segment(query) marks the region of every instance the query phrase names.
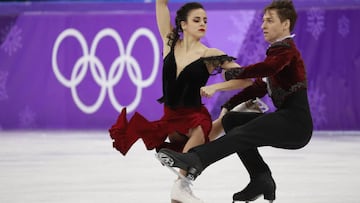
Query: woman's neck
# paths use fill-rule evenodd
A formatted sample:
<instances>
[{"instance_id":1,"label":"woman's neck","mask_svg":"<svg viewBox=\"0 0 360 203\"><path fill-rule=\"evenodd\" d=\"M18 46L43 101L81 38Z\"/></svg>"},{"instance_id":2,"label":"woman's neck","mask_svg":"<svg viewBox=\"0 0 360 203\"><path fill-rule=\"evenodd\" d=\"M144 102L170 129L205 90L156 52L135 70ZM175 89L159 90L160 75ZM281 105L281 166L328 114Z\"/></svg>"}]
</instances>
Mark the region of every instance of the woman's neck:
<instances>
[{"instance_id":1,"label":"woman's neck","mask_svg":"<svg viewBox=\"0 0 360 203\"><path fill-rule=\"evenodd\" d=\"M181 48L183 48L186 52L190 51L194 49L197 49L195 48L201 46L201 43L199 39L189 38L184 37L180 42L180 44L179 44Z\"/></svg>"}]
</instances>

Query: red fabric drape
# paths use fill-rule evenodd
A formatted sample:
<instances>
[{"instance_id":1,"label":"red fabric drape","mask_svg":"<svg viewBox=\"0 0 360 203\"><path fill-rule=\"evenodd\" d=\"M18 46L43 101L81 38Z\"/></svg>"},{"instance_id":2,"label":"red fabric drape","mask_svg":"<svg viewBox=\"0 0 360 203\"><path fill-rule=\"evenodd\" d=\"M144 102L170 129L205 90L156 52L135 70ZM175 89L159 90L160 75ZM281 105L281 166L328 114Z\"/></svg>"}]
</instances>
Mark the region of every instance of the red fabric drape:
<instances>
[{"instance_id":1,"label":"red fabric drape","mask_svg":"<svg viewBox=\"0 0 360 203\"><path fill-rule=\"evenodd\" d=\"M171 109L165 106L164 109L164 115L160 120L154 121L149 121L137 112L133 116L129 121L127 121L126 114L126 108L123 109L116 122L109 130L110 136L113 140L113 147L119 151L124 155L128 152L132 145L140 138L142 139L147 149L151 150L155 148L169 147L169 144L164 142L169 134L175 132L183 134L188 134L189 130L198 126L201 126L205 137L205 141L208 142L209 140L208 136L212 126L212 122L210 114L204 106L197 108L183 108ZM172 148L181 151L185 143L176 143Z\"/></svg>"}]
</instances>

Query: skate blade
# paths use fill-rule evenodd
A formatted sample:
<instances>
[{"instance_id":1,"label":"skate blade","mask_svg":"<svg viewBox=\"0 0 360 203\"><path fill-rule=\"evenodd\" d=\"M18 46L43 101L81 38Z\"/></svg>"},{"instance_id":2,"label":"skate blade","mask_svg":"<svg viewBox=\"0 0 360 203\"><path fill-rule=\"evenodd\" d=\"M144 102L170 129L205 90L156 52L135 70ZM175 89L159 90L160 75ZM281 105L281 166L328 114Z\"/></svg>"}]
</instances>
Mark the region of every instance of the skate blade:
<instances>
[{"instance_id":1,"label":"skate blade","mask_svg":"<svg viewBox=\"0 0 360 203\"><path fill-rule=\"evenodd\" d=\"M172 167L174 163L174 160L170 157L163 153L159 152L160 153L156 153L155 156L161 163L162 165L167 167L169 169L174 173L180 177L181 179L185 181L191 185L192 185L192 183L190 179L186 177L177 170L176 170L173 168Z\"/></svg>"}]
</instances>

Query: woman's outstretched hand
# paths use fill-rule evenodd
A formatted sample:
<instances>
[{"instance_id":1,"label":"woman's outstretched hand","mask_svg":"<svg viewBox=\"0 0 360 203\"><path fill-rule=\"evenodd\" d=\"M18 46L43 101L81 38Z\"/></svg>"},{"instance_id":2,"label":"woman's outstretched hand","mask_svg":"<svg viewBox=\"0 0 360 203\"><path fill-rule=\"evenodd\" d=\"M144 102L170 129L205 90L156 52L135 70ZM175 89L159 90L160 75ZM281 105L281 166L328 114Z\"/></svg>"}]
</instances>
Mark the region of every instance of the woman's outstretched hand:
<instances>
[{"instance_id":1,"label":"woman's outstretched hand","mask_svg":"<svg viewBox=\"0 0 360 203\"><path fill-rule=\"evenodd\" d=\"M204 86L200 88L200 94L202 97L206 97L209 98L213 96L216 93L217 89L212 85L208 85L210 86Z\"/></svg>"}]
</instances>

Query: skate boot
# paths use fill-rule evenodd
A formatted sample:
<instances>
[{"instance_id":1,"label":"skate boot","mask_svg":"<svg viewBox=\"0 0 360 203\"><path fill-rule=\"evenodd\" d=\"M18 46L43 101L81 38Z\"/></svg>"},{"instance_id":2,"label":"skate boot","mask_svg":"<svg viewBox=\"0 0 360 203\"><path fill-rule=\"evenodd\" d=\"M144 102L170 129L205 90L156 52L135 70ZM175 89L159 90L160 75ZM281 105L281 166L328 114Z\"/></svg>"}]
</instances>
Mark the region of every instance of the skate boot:
<instances>
[{"instance_id":1,"label":"skate boot","mask_svg":"<svg viewBox=\"0 0 360 203\"><path fill-rule=\"evenodd\" d=\"M268 105L263 102L262 100L257 97L255 98L257 99L251 99L240 104L234 107L231 111L240 112L248 112L263 113L267 112L269 109Z\"/></svg>"},{"instance_id":2,"label":"skate boot","mask_svg":"<svg viewBox=\"0 0 360 203\"><path fill-rule=\"evenodd\" d=\"M171 202L174 203L205 203L194 195L190 187L189 183L179 178L175 181L171 191Z\"/></svg>"},{"instance_id":3,"label":"skate boot","mask_svg":"<svg viewBox=\"0 0 360 203\"><path fill-rule=\"evenodd\" d=\"M162 164L164 164L169 167L176 167L184 170L188 172L187 173L186 177L190 180L195 180L198 175L200 175L203 170L203 168L200 159L196 154L191 152L187 153L179 153L169 149L164 148L160 150L157 154L158 159L160 160Z\"/></svg>"},{"instance_id":4,"label":"skate boot","mask_svg":"<svg viewBox=\"0 0 360 203\"><path fill-rule=\"evenodd\" d=\"M272 203L275 199L275 195L276 185L270 173L263 173L250 181L250 183L241 191L233 195L233 203L237 202L238 201L242 201L247 203L251 201L253 201L260 197L262 195L263 195L265 200L269 200L270 203Z\"/></svg>"}]
</instances>

